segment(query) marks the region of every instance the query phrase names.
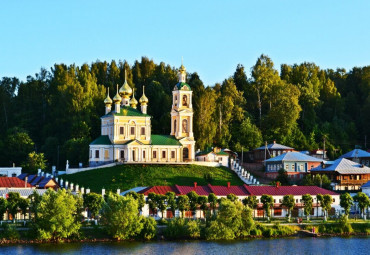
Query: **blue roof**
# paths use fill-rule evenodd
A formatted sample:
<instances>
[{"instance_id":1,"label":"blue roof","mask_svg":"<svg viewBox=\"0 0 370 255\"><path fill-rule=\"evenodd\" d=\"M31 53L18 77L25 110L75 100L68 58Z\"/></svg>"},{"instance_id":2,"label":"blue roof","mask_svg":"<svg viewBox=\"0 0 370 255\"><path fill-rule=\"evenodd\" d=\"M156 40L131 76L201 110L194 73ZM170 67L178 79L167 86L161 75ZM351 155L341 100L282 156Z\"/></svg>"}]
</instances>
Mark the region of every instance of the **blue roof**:
<instances>
[{"instance_id":1,"label":"blue roof","mask_svg":"<svg viewBox=\"0 0 370 255\"><path fill-rule=\"evenodd\" d=\"M35 185L34 186L44 177L40 176L38 176L33 180L31 181L31 185Z\"/></svg>"},{"instance_id":2,"label":"blue roof","mask_svg":"<svg viewBox=\"0 0 370 255\"><path fill-rule=\"evenodd\" d=\"M324 160L313 157L307 155L300 152L288 152L272 158L271 158L265 161L266 162L271 162L290 161L299 161L316 162L321 162Z\"/></svg>"},{"instance_id":3,"label":"blue roof","mask_svg":"<svg viewBox=\"0 0 370 255\"><path fill-rule=\"evenodd\" d=\"M339 157L340 158L361 158L366 157L370 158L370 153L360 149L355 149L351 151L346 153Z\"/></svg>"},{"instance_id":4,"label":"blue roof","mask_svg":"<svg viewBox=\"0 0 370 255\"><path fill-rule=\"evenodd\" d=\"M370 174L370 168L358 163L344 158L341 158L334 161L333 164L329 165L325 165L325 167L319 166L313 169L310 170L312 171L335 171L341 174L362 174L367 173L365 174Z\"/></svg>"},{"instance_id":5,"label":"blue roof","mask_svg":"<svg viewBox=\"0 0 370 255\"><path fill-rule=\"evenodd\" d=\"M288 149L290 150L295 149L284 145L283 145L275 143L271 143L273 144L268 144L267 147L269 149L284 150ZM265 146L262 146L256 149L254 150L264 150L265 148Z\"/></svg>"},{"instance_id":6,"label":"blue roof","mask_svg":"<svg viewBox=\"0 0 370 255\"><path fill-rule=\"evenodd\" d=\"M47 183L51 180L53 179L49 177L45 177L43 180L42 179L38 185L39 185L39 188L44 188Z\"/></svg>"},{"instance_id":7,"label":"blue roof","mask_svg":"<svg viewBox=\"0 0 370 255\"><path fill-rule=\"evenodd\" d=\"M362 188L366 187L370 187L370 181L369 181L363 185L362 184Z\"/></svg>"}]
</instances>

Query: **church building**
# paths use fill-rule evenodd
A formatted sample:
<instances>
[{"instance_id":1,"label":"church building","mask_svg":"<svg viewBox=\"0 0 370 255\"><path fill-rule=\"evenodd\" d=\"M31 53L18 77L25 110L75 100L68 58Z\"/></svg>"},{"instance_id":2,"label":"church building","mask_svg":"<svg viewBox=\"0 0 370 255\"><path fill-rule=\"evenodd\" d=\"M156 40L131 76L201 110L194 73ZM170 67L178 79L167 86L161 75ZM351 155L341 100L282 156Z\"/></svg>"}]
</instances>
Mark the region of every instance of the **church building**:
<instances>
[{"instance_id":1,"label":"church building","mask_svg":"<svg viewBox=\"0 0 370 255\"><path fill-rule=\"evenodd\" d=\"M145 94L145 87L143 87L143 92L142 96L139 100L140 106L140 111L137 107L138 103L135 97L134 90L128 85L126 74L124 85L118 90L117 84L117 92L112 101L109 95L109 88L107 97L104 101L105 105L105 115L101 117L101 136L99 137L90 144L89 161L89 166L96 166L114 162L133 163L159 163L174 164L182 162L189 162L195 160L195 142L193 134L193 121L192 92L190 87L186 82L186 68L181 64L178 75L180 80L174 87L172 94L173 100L171 114L171 131L170 135L156 135L151 133L151 116L147 114L147 107L149 107L149 101Z\"/></svg>"}]
</instances>

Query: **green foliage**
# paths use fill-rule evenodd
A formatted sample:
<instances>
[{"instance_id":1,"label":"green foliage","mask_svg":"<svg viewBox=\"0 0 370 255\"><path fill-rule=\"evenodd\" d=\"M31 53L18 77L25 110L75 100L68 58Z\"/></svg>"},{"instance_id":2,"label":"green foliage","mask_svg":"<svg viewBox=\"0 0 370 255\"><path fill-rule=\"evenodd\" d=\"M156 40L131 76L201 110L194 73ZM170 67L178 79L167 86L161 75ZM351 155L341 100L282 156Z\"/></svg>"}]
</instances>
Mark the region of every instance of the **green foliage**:
<instances>
[{"instance_id":1,"label":"green foliage","mask_svg":"<svg viewBox=\"0 0 370 255\"><path fill-rule=\"evenodd\" d=\"M352 196L348 193L347 192L340 195L340 206L344 209L346 218L348 218L348 217L350 210L350 209L353 204L353 200Z\"/></svg>"},{"instance_id":2,"label":"green foliage","mask_svg":"<svg viewBox=\"0 0 370 255\"><path fill-rule=\"evenodd\" d=\"M105 228L108 234L114 238L122 240L127 240L132 239L139 235L143 229L143 222L141 219L142 216L139 216L138 207L138 203L135 199L130 196L120 196L116 194L109 193L106 198L105 203L103 204L101 216L101 221Z\"/></svg>"},{"instance_id":3,"label":"green foliage","mask_svg":"<svg viewBox=\"0 0 370 255\"><path fill-rule=\"evenodd\" d=\"M364 193L362 192L358 192L354 198L355 201L358 202L358 205L364 217L365 217L364 210L370 206L370 200L368 196Z\"/></svg>"},{"instance_id":4,"label":"green foliage","mask_svg":"<svg viewBox=\"0 0 370 255\"><path fill-rule=\"evenodd\" d=\"M37 212L36 225L38 232L39 238L43 240L59 240L63 238L67 238L73 235L77 235L80 228L80 223L78 222L77 207L77 200L75 196L68 192L64 189L60 189L56 192L50 189L42 196L42 198L37 208Z\"/></svg>"},{"instance_id":5,"label":"green foliage","mask_svg":"<svg viewBox=\"0 0 370 255\"><path fill-rule=\"evenodd\" d=\"M273 206L273 197L270 195L263 194L260 199L262 204L263 204L263 208L265 212L267 218L269 221L270 213L271 215L271 210Z\"/></svg>"},{"instance_id":6,"label":"green foliage","mask_svg":"<svg viewBox=\"0 0 370 255\"><path fill-rule=\"evenodd\" d=\"M140 220L143 227L138 237L143 240L149 240L153 239L156 235L157 231L157 224L153 217L140 217Z\"/></svg>"},{"instance_id":7,"label":"green foliage","mask_svg":"<svg viewBox=\"0 0 370 255\"><path fill-rule=\"evenodd\" d=\"M196 220L191 220L193 221L188 221L186 225L187 232L190 238L195 239L196 239L200 238L201 234L200 221Z\"/></svg>"},{"instance_id":8,"label":"green foliage","mask_svg":"<svg viewBox=\"0 0 370 255\"><path fill-rule=\"evenodd\" d=\"M304 204L304 212L307 217L307 221L309 221L309 217L310 215L312 210L313 200L312 196L310 194L306 194L302 196L302 200Z\"/></svg>"},{"instance_id":9,"label":"green foliage","mask_svg":"<svg viewBox=\"0 0 370 255\"><path fill-rule=\"evenodd\" d=\"M167 192L166 195L167 205L168 207L171 211L174 216L175 214L175 212L177 208L176 198L176 194L173 192Z\"/></svg>"},{"instance_id":10,"label":"green foliage","mask_svg":"<svg viewBox=\"0 0 370 255\"><path fill-rule=\"evenodd\" d=\"M104 200L102 196L102 195L91 192L92 193L84 194L83 197L83 206L88 209L91 213L91 216L95 219L99 212L102 207Z\"/></svg>"},{"instance_id":11,"label":"green foliage","mask_svg":"<svg viewBox=\"0 0 370 255\"><path fill-rule=\"evenodd\" d=\"M133 191L129 191L131 192L126 193L126 196L132 196L136 201L137 199L138 205L138 210L141 211L143 210L141 209L145 206L145 202L144 195L142 194L137 193Z\"/></svg>"},{"instance_id":12,"label":"green foliage","mask_svg":"<svg viewBox=\"0 0 370 255\"><path fill-rule=\"evenodd\" d=\"M5 198L1 197L0 198L0 220L3 220L4 215L7 210L8 206L7 204L8 202Z\"/></svg>"},{"instance_id":13,"label":"green foliage","mask_svg":"<svg viewBox=\"0 0 370 255\"><path fill-rule=\"evenodd\" d=\"M8 240L13 241L18 240L20 239L20 235L16 228L16 226L9 224L4 224L3 227L4 228L1 234L1 237Z\"/></svg>"},{"instance_id":14,"label":"green foliage","mask_svg":"<svg viewBox=\"0 0 370 255\"><path fill-rule=\"evenodd\" d=\"M218 200L217 196L213 193L209 193L208 197L208 201L210 205L210 207L213 211L213 214L215 214L215 210L217 205Z\"/></svg>"},{"instance_id":15,"label":"green foliage","mask_svg":"<svg viewBox=\"0 0 370 255\"><path fill-rule=\"evenodd\" d=\"M177 201L176 201L178 209L182 212L181 213L182 217L184 217L184 211L189 209L190 206L189 201L189 197L186 195L181 195L177 197Z\"/></svg>"},{"instance_id":16,"label":"green foliage","mask_svg":"<svg viewBox=\"0 0 370 255\"><path fill-rule=\"evenodd\" d=\"M4 144L2 150L3 162L7 162L8 166L14 163L17 165L21 165L27 160L27 156L33 151L34 147L34 143L28 134L21 129L17 128L7 130L7 135L4 140Z\"/></svg>"},{"instance_id":17,"label":"green foliage","mask_svg":"<svg viewBox=\"0 0 370 255\"><path fill-rule=\"evenodd\" d=\"M187 195L189 199L189 205L190 209L194 212L197 208L198 202L198 197L199 197L197 193L194 191L192 191L187 194Z\"/></svg>"},{"instance_id":18,"label":"green foliage","mask_svg":"<svg viewBox=\"0 0 370 255\"><path fill-rule=\"evenodd\" d=\"M184 218L175 218L170 221L169 222L165 230L164 231L166 238L171 239L184 239L188 237L187 232L186 222Z\"/></svg>"},{"instance_id":19,"label":"green foliage","mask_svg":"<svg viewBox=\"0 0 370 255\"><path fill-rule=\"evenodd\" d=\"M34 190L32 194L28 197L30 201L30 212L34 215L33 220L37 220L38 218L38 207L41 202L42 198L42 196L38 194L36 190Z\"/></svg>"},{"instance_id":20,"label":"green foliage","mask_svg":"<svg viewBox=\"0 0 370 255\"><path fill-rule=\"evenodd\" d=\"M16 216L18 211L19 203L19 202L21 198L19 193L17 192L10 192L8 193L7 204L7 208L13 217L13 220L16 220Z\"/></svg>"},{"instance_id":21,"label":"green foliage","mask_svg":"<svg viewBox=\"0 0 370 255\"><path fill-rule=\"evenodd\" d=\"M250 234L250 230L253 228L254 222L251 215L251 209L244 207L239 201L233 202L223 198L220 202L219 210L216 218L211 222L209 226L206 230L206 239L211 240L231 240L237 238L242 238L247 236Z\"/></svg>"},{"instance_id":22,"label":"green foliage","mask_svg":"<svg viewBox=\"0 0 370 255\"><path fill-rule=\"evenodd\" d=\"M317 174L313 178L311 174L306 174L308 175L305 175L302 181L302 184L306 186L316 186L321 187L327 189L331 189L331 182L329 178L325 174L321 175Z\"/></svg>"},{"instance_id":23,"label":"green foliage","mask_svg":"<svg viewBox=\"0 0 370 255\"><path fill-rule=\"evenodd\" d=\"M290 185L290 181L289 177L287 173L287 170L286 172L283 168L278 171L278 175L275 180L276 182L280 182L281 185L285 185L286 186Z\"/></svg>"},{"instance_id":24,"label":"green foliage","mask_svg":"<svg viewBox=\"0 0 370 255\"><path fill-rule=\"evenodd\" d=\"M291 213L291 212L293 209L295 205L295 200L293 195L285 195L283 198L282 202L281 204L286 207L287 207L288 211L288 221L290 221Z\"/></svg>"},{"instance_id":25,"label":"green foliage","mask_svg":"<svg viewBox=\"0 0 370 255\"><path fill-rule=\"evenodd\" d=\"M195 180L200 185L206 185L211 182L204 179L204 174L212 174L213 178L212 185L221 185L225 186L229 181L233 185L242 185L243 183L235 173L224 167L218 167L218 168L193 165L182 165L178 166L172 165L121 165L108 168L102 168L68 175L62 178L74 183L78 183L82 186L86 187L90 187L91 191L96 192L100 192L103 187L107 190L113 191L118 189L125 190L140 186L173 185L188 185L192 186Z\"/></svg>"},{"instance_id":26,"label":"green foliage","mask_svg":"<svg viewBox=\"0 0 370 255\"><path fill-rule=\"evenodd\" d=\"M202 196L198 196L198 200L197 203L200 207L200 208L203 212L204 218L206 215L205 211L208 209L208 197L206 196L200 195Z\"/></svg>"},{"instance_id":27,"label":"green foliage","mask_svg":"<svg viewBox=\"0 0 370 255\"><path fill-rule=\"evenodd\" d=\"M46 160L43 153L37 153L34 151L30 153L29 152L28 157L26 163L25 162L22 166L26 172L31 173L37 173L37 170L40 169L46 169Z\"/></svg>"}]
</instances>

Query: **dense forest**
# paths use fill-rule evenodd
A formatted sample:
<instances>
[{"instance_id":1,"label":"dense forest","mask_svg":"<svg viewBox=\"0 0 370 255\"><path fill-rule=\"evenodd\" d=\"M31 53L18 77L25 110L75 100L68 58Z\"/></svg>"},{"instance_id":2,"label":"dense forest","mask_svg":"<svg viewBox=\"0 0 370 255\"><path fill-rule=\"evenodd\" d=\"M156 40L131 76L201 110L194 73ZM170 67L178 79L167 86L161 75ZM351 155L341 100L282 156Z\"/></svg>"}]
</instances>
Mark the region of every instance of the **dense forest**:
<instances>
[{"instance_id":1,"label":"dense forest","mask_svg":"<svg viewBox=\"0 0 370 255\"><path fill-rule=\"evenodd\" d=\"M223 81L212 86L205 86L197 73L188 73L187 80L193 91L194 123L194 132L197 148L202 149L211 146L228 147L237 151L252 149L272 140L302 150L322 148L325 139L329 157L333 159L356 146L364 148L366 137L370 138L370 66L362 67L355 67L351 70L337 69L324 70L313 63L306 63L290 65L282 64L279 71L268 56L262 54L250 70L239 64L234 73ZM80 162L88 163L88 144L100 135L100 118L104 113L104 99L108 87L112 98L116 90L116 85L123 85L125 69L130 86L136 88L136 99L142 95L142 85L146 86L146 94L149 99L148 113L152 116L152 134L170 134L170 117L172 90L177 81L177 69L162 62L158 64L145 57L130 66L126 61L96 62L79 66L74 65L56 64L49 70L43 69L33 76L28 76L24 82L15 77L3 77L0 81L0 166L22 165L31 170L40 166L50 168L52 164L63 168L67 158L73 166Z\"/></svg>"}]
</instances>

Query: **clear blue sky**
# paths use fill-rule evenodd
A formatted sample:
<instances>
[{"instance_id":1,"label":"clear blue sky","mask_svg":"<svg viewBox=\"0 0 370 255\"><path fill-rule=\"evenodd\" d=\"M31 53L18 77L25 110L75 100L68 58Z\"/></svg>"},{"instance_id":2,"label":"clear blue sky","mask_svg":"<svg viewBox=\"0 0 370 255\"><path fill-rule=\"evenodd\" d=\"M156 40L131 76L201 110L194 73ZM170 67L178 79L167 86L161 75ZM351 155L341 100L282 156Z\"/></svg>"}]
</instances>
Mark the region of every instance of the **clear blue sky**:
<instances>
[{"instance_id":1,"label":"clear blue sky","mask_svg":"<svg viewBox=\"0 0 370 255\"><path fill-rule=\"evenodd\" d=\"M306 61L313 62L323 68L332 68L343 67L347 69L370 64L370 1L343 1L339 0L303 1L215 1L198 0L194 1L66 1L0 1L0 76L15 76L23 80L29 75L35 75L42 66L50 70L54 63L76 64L89 63L98 60L127 60L131 66L136 59L146 56L158 63L162 61L176 67L180 66L182 55L188 72L197 72L206 85L213 85L232 75L239 62L246 67L248 78L250 69L260 54L264 53L270 56L279 70L282 63L292 64Z\"/></svg>"}]
</instances>

